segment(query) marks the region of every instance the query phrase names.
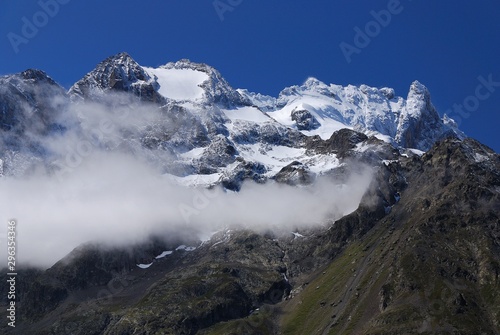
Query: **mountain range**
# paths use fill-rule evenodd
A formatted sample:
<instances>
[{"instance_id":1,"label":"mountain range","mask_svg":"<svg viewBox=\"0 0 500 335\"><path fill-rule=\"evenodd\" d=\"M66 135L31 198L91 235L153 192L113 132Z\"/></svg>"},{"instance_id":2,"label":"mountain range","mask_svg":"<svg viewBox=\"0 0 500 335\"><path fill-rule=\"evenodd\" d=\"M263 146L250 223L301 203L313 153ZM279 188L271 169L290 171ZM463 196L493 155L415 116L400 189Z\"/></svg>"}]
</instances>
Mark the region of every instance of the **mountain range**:
<instances>
[{"instance_id":1,"label":"mountain range","mask_svg":"<svg viewBox=\"0 0 500 335\"><path fill-rule=\"evenodd\" d=\"M41 70L28 70L22 73L1 78L2 100L0 121L3 131L2 169L6 175L22 175L34 160L40 160L50 167L62 153L50 151L36 135L52 137L69 130L80 131L87 137L90 129L96 129L78 108L83 103L95 102L105 104L138 104L151 104L150 108L158 111L153 120L132 129L120 129L119 140L114 143L115 147L128 146L140 151L161 166L164 172L179 178L187 184L196 176L196 180L206 185L220 181L237 188L242 180L234 180L237 174L253 175L254 179L272 178L288 164L297 161L314 173L325 173L338 163L333 156L319 158L310 153L305 155L306 142L310 140L328 140L336 130L349 129L388 143L397 148L426 151L438 140L452 134L460 138L466 137L457 128L453 121L445 116L441 119L433 105L428 90L417 81L412 83L406 99L396 96L393 89L349 86L327 85L311 77L302 85L285 88L276 98L232 88L215 69L207 65L183 60L156 68L142 67L124 52L105 60L70 88L68 93ZM120 93L127 94L126 98L113 101L109 97ZM18 159L5 155L5 151L17 153ZM100 138L100 143L92 144L101 147L108 138Z\"/></svg>"},{"instance_id":2,"label":"mountain range","mask_svg":"<svg viewBox=\"0 0 500 335\"><path fill-rule=\"evenodd\" d=\"M277 193L290 208L272 207L263 220L265 229L244 225L251 215L229 202L219 210L222 217L232 210L231 221L210 232L192 233L193 225L167 237L156 236L129 245L103 246L97 242L82 244L49 268L29 267L19 270L19 323L15 330L22 334L500 334L500 156L491 149L466 136L449 117L439 115L425 86L415 80L404 98L397 95L392 88L328 85L314 78L282 90L277 98L231 87L216 69L184 59L155 68L140 65L124 52L105 59L67 91L41 70L30 70L0 78L0 180L28 179L43 174L64 185L96 154L123 154L147 165L164 180L182 188L218 191L244 198L250 184L276 185L285 192ZM278 209L294 213L280 229L273 229ZM307 195L296 202L284 196L297 190ZM299 207L311 197L315 206ZM4 282L0 289L5 297L9 289ZM278 201L260 194L268 203ZM314 224L304 222L314 216Z\"/></svg>"}]
</instances>

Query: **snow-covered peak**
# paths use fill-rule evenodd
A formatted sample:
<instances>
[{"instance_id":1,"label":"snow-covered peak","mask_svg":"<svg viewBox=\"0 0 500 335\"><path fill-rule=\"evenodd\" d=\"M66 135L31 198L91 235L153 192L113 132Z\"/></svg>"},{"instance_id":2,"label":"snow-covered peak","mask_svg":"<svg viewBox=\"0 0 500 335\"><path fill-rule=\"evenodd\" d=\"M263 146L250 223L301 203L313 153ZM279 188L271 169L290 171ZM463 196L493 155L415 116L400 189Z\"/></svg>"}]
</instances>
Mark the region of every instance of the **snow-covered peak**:
<instances>
[{"instance_id":1,"label":"snow-covered peak","mask_svg":"<svg viewBox=\"0 0 500 335\"><path fill-rule=\"evenodd\" d=\"M59 86L56 82L43 71L36 69L30 69L23 71L20 75L21 78L26 81L34 84L41 83L47 83L51 85Z\"/></svg>"},{"instance_id":2,"label":"snow-covered peak","mask_svg":"<svg viewBox=\"0 0 500 335\"><path fill-rule=\"evenodd\" d=\"M407 104L406 113L413 116L417 116L423 112L427 111L430 112L435 112L435 108L432 106L430 93L426 87L418 81L414 81L411 85L408 93L407 100Z\"/></svg>"},{"instance_id":3,"label":"snow-covered peak","mask_svg":"<svg viewBox=\"0 0 500 335\"><path fill-rule=\"evenodd\" d=\"M24 166L29 167L30 156L44 160L42 144L29 142L29 136L19 137L18 133L47 135L57 130L61 133L72 127L85 138L85 132L93 127L92 117L73 119L65 115L63 120L74 120L70 123L60 123L56 116L65 109L63 104L77 104L88 100L114 104L138 99L152 103L144 104L148 110L140 114L132 126L120 126L113 132L114 150L136 153L181 184L210 186L219 183L228 189L238 190L244 180L249 179L261 182L271 178L278 182L295 183L307 183L323 173L329 173L343 165L350 156L363 156L373 164L373 159L393 160L398 151L382 140L397 147L427 151L435 141L451 133L460 134L454 121L445 116L442 120L432 104L430 94L426 87L417 81L411 84L407 97L396 96L393 88L381 87L327 84L313 77L307 78L304 83L283 89L277 98L241 89L233 89L217 70L206 64L192 62L186 59L156 67L143 67L125 52L105 59L71 88L68 94L42 71L28 70L20 74L0 78L0 113L0 128L6 135L0 142L14 144L22 142L40 154L28 152L26 157L21 160L15 155L0 154L1 163L0 174L13 175ZM108 148L107 142L95 146ZM66 108L71 114L74 108ZM50 104L61 100L59 105Z\"/></svg>"},{"instance_id":4,"label":"snow-covered peak","mask_svg":"<svg viewBox=\"0 0 500 335\"><path fill-rule=\"evenodd\" d=\"M399 114L397 133L394 138L399 145L403 147L419 149L425 151L429 149L434 143L438 139L446 133L454 130L443 122L431 101L431 96L427 88L418 81L414 81L411 85L409 91L404 108L402 108Z\"/></svg>"},{"instance_id":5,"label":"snow-covered peak","mask_svg":"<svg viewBox=\"0 0 500 335\"><path fill-rule=\"evenodd\" d=\"M97 65L97 68L84 77L90 79L95 79L97 85L106 88L121 88L138 81L147 82L152 79L136 61L131 56L126 53L120 53L104 60L104 61Z\"/></svg>"},{"instance_id":6,"label":"snow-covered peak","mask_svg":"<svg viewBox=\"0 0 500 335\"><path fill-rule=\"evenodd\" d=\"M355 129L368 132L376 132L390 137L394 136L396 116L392 109L400 105L402 99L394 99L392 90L387 88L379 89L363 85L359 87L351 85L345 87L338 85L327 85L314 78L310 78L302 85L285 88L280 94L277 103L277 107L275 111L269 113L270 116L287 125L302 131L306 135L318 135L324 139L328 139L334 131L344 128Z\"/></svg>"},{"instance_id":7,"label":"snow-covered peak","mask_svg":"<svg viewBox=\"0 0 500 335\"><path fill-rule=\"evenodd\" d=\"M34 85L47 84L62 89L51 77L47 75L44 71L36 69L28 69L20 73L10 75L2 76L0 78L0 82L2 86L6 85L15 86L22 90L30 87Z\"/></svg>"},{"instance_id":8,"label":"snow-covered peak","mask_svg":"<svg viewBox=\"0 0 500 335\"><path fill-rule=\"evenodd\" d=\"M311 89L319 88L319 87L323 88L327 87L327 85L316 78L312 77L309 77L304 83L302 86L306 88Z\"/></svg>"},{"instance_id":9,"label":"snow-covered peak","mask_svg":"<svg viewBox=\"0 0 500 335\"><path fill-rule=\"evenodd\" d=\"M415 80L410 86L409 95L413 94L418 95L425 95L429 96L430 94L426 86L425 86L417 80Z\"/></svg>"},{"instance_id":10,"label":"snow-covered peak","mask_svg":"<svg viewBox=\"0 0 500 335\"><path fill-rule=\"evenodd\" d=\"M135 61L127 52L122 52L115 55L108 57L107 61L118 63L116 64L121 64L129 66L136 66L137 63Z\"/></svg>"},{"instance_id":11,"label":"snow-covered peak","mask_svg":"<svg viewBox=\"0 0 500 335\"><path fill-rule=\"evenodd\" d=\"M267 111L269 115L281 123L301 131L306 135L318 135L325 139L329 138L334 131L344 128L354 129L379 138L398 146L427 150L443 134L450 131L458 134L458 130L442 120L431 102L430 94L427 88L418 81L412 83L406 99L396 96L394 89L386 87L378 88L365 85L356 86L352 85L344 86L332 84L328 85L314 78L308 78L304 84L292 86L282 90L276 102L274 111Z\"/></svg>"},{"instance_id":12,"label":"snow-covered peak","mask_svg":"<svg viewBox=\"0 0 500 335\"><path fill-rule=\"evenodd\" d=\"M216 69L202 63L195 63L185 59L175 62L171 62L157 68L141 66L126 53L120 53L104 60L93 70L71 87L69 93L73 101L81 99L97 99L110 91L120 91L131 92L143 100L165 104L168 100L179 101L187 101L204 105L217 104L226 107L244 106L251 105L250 101L232 88Z\"/></svg>"},{"instance_id":13,"label":"snow-covered peak","mask_svg":"<svg viewBox=\"0 0 500 335\"><path fill-rule=\"evenodd\" d=\"M179 69L177 70L186 69L195 70L197 71L204 72L208 75L213 72L218 72L214 68L204 63L199 63L193 62L188 59L181 59L181 60L174 62L168 62L167 64L160 66L160 68L171 69Z\"/></svg>"},{"instance_id":14,"label":"snow-covered peak","mask_svg":"<svg viewBox=\"0 0 500 335\"><path fill-rule=\"evenodd\" d=\"M196 63L186 59L179 60L181 61L167 63L166 65L160 67L160 69L182 71L192 77L194 76L194 73L198 73L196 79L201 79L203 77L199 73L204 73L205 79L196 86L200 87L203 91L202 94L204 102L210 104L212 103L219 104L225 107L248 106L252 104L251 101L229 85L229 84L215 68L203 63Z\"/></svg>"},{"instance_id":15,"label":"snow-covered peak","mask_svg":"<svg viewBox=\"0 0 500 335\"><path fill-rule=\"evenodd\" d=\"M95 69L87 74L70 88L69 93L73 101L83 99L97 99L108 91L119 91L132 92L139 96L145 100L154 101L158 101L159 97L154 93L157 88L157 84L154 80L131 56L126 53L120 53L106 59L97 65Z\"/></svg>"},{"instance_id":16,"label":"snow-covered peak","mask_svg":"<svg viewBox=\"0 0 500 335\"><path fill-rule=\"evenodd\" d=\"M395 98L395 90L393 88L383 87L378 90L382 95L383 95L389 100L391 100Z\"/></svg>"},{"instance_id":17,"label":"snow-covered peak","mask_svg":"<svg viewBox=\"0 0 500 335\"><path fill-rule=\"evenodd\" d=\"M106 59L71 88L69 94L73 101L83 99L97 99L114 91L129 92L143 100L158 103L161 107L174 106L170 109L184 108L197 120L207 128L200 133L204 139L241 127L246 122L267 123L272 121L308 136L317 135L327 140L334 132L344 128L351 129L375 136L397 146L427 150L436 140L449 131L460 134L452 120L448 118L442 120L432 104L429 90L418 81L412 83L406 98L396 96L394 89L386 87L379 88L366 85L356 86L352 85L344 86L325 83L313 77L307 78L303 84L291 86L282 90L277 98L255 93L242 89L233 89L217 70L209 65L184 59L157 67L146 67L139 65L128 53L120 53ZM26 73L26 78L43 78L45 74L34 71ZM231 123L225 124L228 119Z\"/></svg>"},{"instance_id":18,"label":"snow-covered peak","mask_svg":"<svg viewBox=\"0 0 500 335\"><path fill-rule=\"evenodd\" d=\"M6 76L0 77L0 130L13 130L18 127L26 129L27 127L31 132L40 133L45 133L55 126L56 117L64 111L64 107L67 102L67 96L64 89L59 85L43 71L34 69L29 69L20 73ZM9 135L12 135L19 133L16 131ZM7 136L8 134L0 134Z\"/></svg>"},{"instance_id":19,"label":"snow-covered peak","mask_svg":"<svg viewBox=\"0 0 500 335\"><path fill-rule=\"evenodd\" d=\"M69 100L64 89L44 72L39 70L29 69L21 73L0 77L0 176L21 176L35 167L48 155L48 150L40 143L39 139L61 133L71 125L71 117L66 114Z\"/></svg>"}]
</instances>

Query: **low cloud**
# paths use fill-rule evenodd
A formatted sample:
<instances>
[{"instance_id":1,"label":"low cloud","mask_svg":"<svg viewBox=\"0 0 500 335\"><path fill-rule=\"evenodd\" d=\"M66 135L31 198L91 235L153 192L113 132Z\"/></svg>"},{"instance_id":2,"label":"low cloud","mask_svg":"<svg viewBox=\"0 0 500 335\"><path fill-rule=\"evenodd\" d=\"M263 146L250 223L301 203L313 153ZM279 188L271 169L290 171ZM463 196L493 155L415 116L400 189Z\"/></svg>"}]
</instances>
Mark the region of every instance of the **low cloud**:
<instances>
[{"instance_id":1,"label":"low cloud","mask_svg":"<svg viewBox=\"0 0 500 335\"><path fill-rule=\"evenodd\" d=\"M134 117L125 114L126 109L110 112L109 106L97 105L80 105L73 115L80 113L78 121L82 126L78 131L67 133L44 143L59 157L58 164L60 169L66 169L64 173L37 169L28 176L21 177L4 177L0 179L0 218L7 228L8 219L17 219L17 254L18 266L27 265L49 267L79 245L88 242L101 242L109 245L124 246L145 241L153 235L170 238L188 230L195 232L200 239L229 226L237 226L251 229L261 232L270 230L285 232L324 224L326 219L336 219L355 210L373 178L370 169L360 169L342 182L325 177L319 177L312 186L294 187L273 182L262 184L246 182L239 193L225 191L220 186L210 190L183 187L179 185L163 174L161 168L151 162L151 157L140 154L133 148L140 148L139 141L131 137L125 150L111 150L102 143L121 145L117 139L123 136L123 131L131 127L142 129L155 122L155 116L150 109L134 110ZM89 136L89 129L94 129L94 135ZM166 152L162 158L169 159Z\"/></svg>"}]
</instances>

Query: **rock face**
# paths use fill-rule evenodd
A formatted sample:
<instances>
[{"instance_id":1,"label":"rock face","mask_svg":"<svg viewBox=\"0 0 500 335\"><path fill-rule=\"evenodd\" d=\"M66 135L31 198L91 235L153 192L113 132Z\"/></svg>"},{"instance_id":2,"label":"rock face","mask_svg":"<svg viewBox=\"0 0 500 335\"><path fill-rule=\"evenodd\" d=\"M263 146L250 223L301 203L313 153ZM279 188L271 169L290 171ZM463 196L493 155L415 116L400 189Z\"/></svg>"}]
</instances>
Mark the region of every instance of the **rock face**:
<instances>
[{"instance_id":1,"label":"rock face","mask_svg":"<svg viewBox=\"0 0 500 335\"><path fill-rule=\"evenodd\" d=\"M98 100L104 94L108 92L129 92L139 97L144 101L163 103L165 100L157 91L159 84L147 72L126 53L121 53L108 58L102 62L92 71L72 86L69 93L73 101L84 100Z\"/></svg>"},{"instance_id":2,"label":"rock face","mask_svg":"<svg viewBox=\"0 0 500 335\"><path fill-rule=\"evenodd\" d=\"M348 247L295 298L285 304L284 313L284 332L296 334L316 332L375 334L439 334L453 331L460 334L477 333L495 334L499 332L500 311L498 307L499 295L493 292L500 288L499 217L500 195L498 191L499 177L499 156L473 140L445 139L420 158L416 157L387 165L388 170L404 177L406 185L387 215L377 219L366 218L363 224L376 223L366 234ZM356 224L362 223L354 218L346 217L339 221L349 221ZM302 306L294 301L300 296ZM307 312L306 306L316 306ZM327 302L322 308L321 301Z\"/></svg>"},{"instance_id":3,"label":"rock face","mask_svg":"<svg viewBox=\"0 0 500 335\"><path fill-rule=\"evenodd\" d=\"M21 73L8 76L0 77L0 155L2 175L11 176L22 176L36 168L47 163L50 149L43 145L43 139L57 134L61 134L74 125L76 119L71 115L65 114L69 101L66 91L42 71L30 69Z\"/></svg>"},{"instance_id":4,"label":"rock face","mask_svg":"<svg viewBox=\"0 0 500 335\"><path fill-rule=\"evenodd\" d=\"M416 80L411 86L408 94L406 108L399 118L399 125L395 140L403 146L411 148L428 148L447 131L446 127L431 102L430 94L426 87L421 84Z\"/></svg>"},{"instance_id":5,"label":"rock face","mask_svg":"<svg viewBox=\"0 0 500 335\"><path fill-rule=\"evenodd\" d=\"M275 333L306 334L320 332L385 334L442 333L450 329L465 334L480 332L490 334L498 333L500 325L500 297L497 293L500 287L500 156L475 141L449 138L438 143L425 155L405 157L380 165L372 186L356 211L323 228L280 236L241 231L220 232L192 251L163 242L135 248L136 259L129 259L130 253L117 250L100 251L94 247L79 249L47 271L24 271L19 277L24 286L21 302L26 308L21 309L19 328L27 333L36 330L40 334L101 334L146 333L189 334ZM293 163L279 174L302 169L300 163ZM163 249L175 251L162 258L154 259ZM146 270L136 267L135 262L152 263Z\"/></svg>"},{"instance_id":6,"label":"rock face","mask_svg":"<svg viewBox=\"0 0 500 335\"><path fill-rule=\"evenodd\" d=\"M58 122L60 114L67 102L66 94L62 88L42 71L29 69L19 74L0 78L0 128L2 131L2 135L6 133L16 135L21 135L27 132L34 132L38 134L47 134L62 127Z\"/></svg>"},{"instance_id":7,"label":"rock face","mask_svg":"<svg viewBox=\"0 0 500 335\"><path fill-rule=\"evenodd\" d=\"M18 331L22 334L436 334L499 334L500 330L500 156L475 140L464 137L450 119L441 120L424 85L414 82L406 99L396 96L393 89L327 85L311 77L303 85L286 88L275 98L232 88L213 67L183 60L154 69L140 66L125 52L107 59L66 92L43 72L35 70L0 78L0 178L29 176L29 166L47 165L60 154L49 150L52 138L72 132L104 149L132 153L184 185L212 187L220 183L227 191L239 191L243 182L280 183L304 188L321 178L334 177L341 187L352 172L368 165L375 174L357 209L338 219L329 218L322 225L298 231L262 232L228 228L201 242L188 230L176 239L154 238L145 244L115 248L94 244L80 246L49 269L19 269ZM108 138L95 138L85 132L95 126L90 117L95 106L103 113L116 109L128 112L133 125L116 121L112 147ZM7 296L8 288L5 282L0 285L1 296ZM7 324L0 324L1 333L8 333Z\"/></svg>"},{"instance_id":8,"label":"rock face","mask_svg":"<svg viewBox=\"0 0 500 335\"><path fill-rule=\"evenodd\" d=\"M290 185L307 185L312 183L315 177L313 173L303 164L297 161L294 161L279 171L274 178L276 181L289 184Z\"/></svg>"},{"instance_id":9,"label":"rock face","mask_svg":"<svg viewBox=\"0 0 500 335\"><path fill-rule=\"evenodd\" d=\"M317 129L320 125L320 124L316 119L309 111L305 110L300 110L294 109L291 114L291 118L296 124L297 129L300 130L312 130Z\"/></svg>"}]
</instances>

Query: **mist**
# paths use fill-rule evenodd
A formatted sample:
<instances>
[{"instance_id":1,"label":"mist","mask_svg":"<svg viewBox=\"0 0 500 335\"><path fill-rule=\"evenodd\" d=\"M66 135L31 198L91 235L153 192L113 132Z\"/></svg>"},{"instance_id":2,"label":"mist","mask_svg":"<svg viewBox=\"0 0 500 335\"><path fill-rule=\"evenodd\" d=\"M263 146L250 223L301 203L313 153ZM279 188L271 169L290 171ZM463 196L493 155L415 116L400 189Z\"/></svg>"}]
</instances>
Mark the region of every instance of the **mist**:
<instances>
[{"instance_id":1,"label":"mist","mask_svg":"<svg viewBox=\"0 0 500 335\"><path fill-rule=\"evenodd\" d=\"M125 132L145 128L158 120L158 114L145 107L141 109L134 105L132 117L130 107L109 108L106 104L80 104L66 116L66 122L81 125L75 130L50 138L39 139L54 153L56 170L36 169L22 177L0 177L0 218L6 227L9 219L17 220L17 266L49 267L82 243L96 242L111 246L125 246L143 242L152 236L174 238L182 232L191 231L200 239L205 239L216 231L235 226L260 232L272 230L278 233L324 225L327 219L334 220L356 210L372 179L372 171L360 167L342 182L321 176L311 185L296 187L276 183L272 181L262 184L251 182L244 183L240 192L228 191L219 186L211 189L191 188L179 185L152 162L153 158L168 161L170 153L157 151L150 154L142 155L139 139L129 136L125 144L119 140Z\"/></svg>"}]
</instances>

